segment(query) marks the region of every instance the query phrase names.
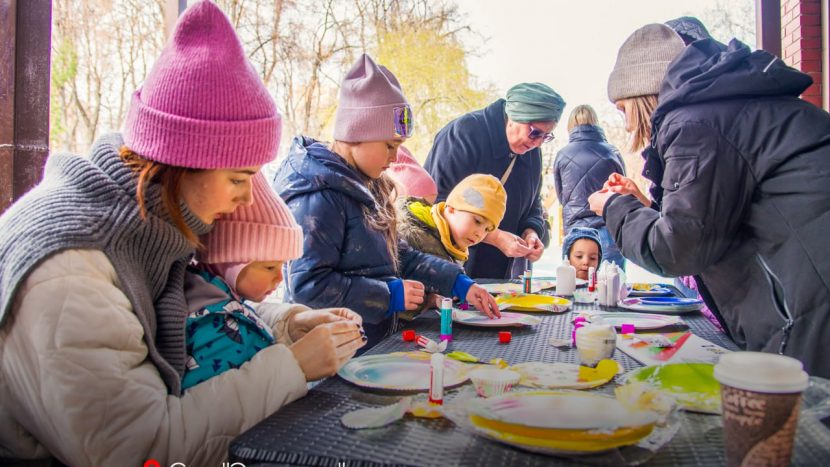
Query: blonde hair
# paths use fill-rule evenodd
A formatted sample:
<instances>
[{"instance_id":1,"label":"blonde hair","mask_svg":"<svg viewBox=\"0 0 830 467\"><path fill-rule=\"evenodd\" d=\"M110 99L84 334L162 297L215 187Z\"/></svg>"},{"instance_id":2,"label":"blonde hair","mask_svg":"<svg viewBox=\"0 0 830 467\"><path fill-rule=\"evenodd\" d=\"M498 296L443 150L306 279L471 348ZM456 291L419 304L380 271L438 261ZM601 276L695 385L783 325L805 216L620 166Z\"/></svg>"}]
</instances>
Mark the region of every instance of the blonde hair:
<instances>
[{"instance_id":1,"label":"blonde hair","mask_svg":"<svg viewBox=\"0 0 830 467\"><path fill-rule=\"evenodd\" d=\"M394 181L386 173L382 173L378 179L370 179L367 183L368 188L375 201L375 206L371 208L365 205L361 206L365 218L369 226L374 230L381 232L385 237L387 249L391 257L394 270L398 271L397 219L395 204L395 196L396 186Z\"/></svg>"},{"instance_id":2,"label":"blonde hair","mask_svg":"<svg viewBox=\"0 0 830 467\"><path fill-rule=\"evenodd\" d=\"M598 118L594 109L589 105L579 105L571 112L568 120L567 129L569 133L578 126L583 125L598 125Z\"/></svg>"},{"instance_id":3,"label":"blonde hair","mask_svg":"<svg viewBox=\"0 0 830 467\"><path fill-rule=\"evenodd\" d=\"M629 146L629 150L633 152L641 150L650 144L651 134L651 118L657 105L657 95L646 95L627 98L632 104L625 107L625 116L626 120L634 128L630 135Z\"/></svg>"}]
</instances>

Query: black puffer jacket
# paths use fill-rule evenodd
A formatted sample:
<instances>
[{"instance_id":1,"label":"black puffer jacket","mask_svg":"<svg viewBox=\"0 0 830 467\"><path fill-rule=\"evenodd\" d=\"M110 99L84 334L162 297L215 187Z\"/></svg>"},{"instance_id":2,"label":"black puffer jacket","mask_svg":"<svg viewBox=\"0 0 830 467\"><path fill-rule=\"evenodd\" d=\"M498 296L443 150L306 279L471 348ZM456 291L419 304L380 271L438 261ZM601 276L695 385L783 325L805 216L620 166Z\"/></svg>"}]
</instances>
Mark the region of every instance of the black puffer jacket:
<instances>
[{"instance_id":1,"label":"black puffer jacket","mask_svg":"<svg viewBox=\"0 0 830 467\"><path fill-rule=\"evenodd\" d=\"M589 209L588 197L596 191L600 190L610 174L615 173L625 174L623 161L618 150L607 142L603 130L596 125L579 125L570 132L569 143L558 152L554 165L555 185L558 199L563 208L563 220L566 231L575 226L598 228L606 226L603 220Z\"/></svg>"},{"instance_id":2,"label":"black puffer jacket","mask_svg":"<svg viewBox=\"0 0 830 467\"><path fill-rule=\"evenodd\" d=\"M811 374L830 378L830 359L823 355L830 346L830 198L830 115L797 97L812 83L808 76L784 65L778 58L764 51L751 52L745 45L733 40L728 47L713 40L700 40L687 47L670 66L660 92L659 103L652 120L654 134L646 165L649 177L662 187L661 211L642 207L632 196L615 196L606 204L604 215L608 228L626 257L655 273L671 276L696 275L707 305L717 314L737 344L747 349L783 353L800 359Z\"/></svg>"}]
</instances>

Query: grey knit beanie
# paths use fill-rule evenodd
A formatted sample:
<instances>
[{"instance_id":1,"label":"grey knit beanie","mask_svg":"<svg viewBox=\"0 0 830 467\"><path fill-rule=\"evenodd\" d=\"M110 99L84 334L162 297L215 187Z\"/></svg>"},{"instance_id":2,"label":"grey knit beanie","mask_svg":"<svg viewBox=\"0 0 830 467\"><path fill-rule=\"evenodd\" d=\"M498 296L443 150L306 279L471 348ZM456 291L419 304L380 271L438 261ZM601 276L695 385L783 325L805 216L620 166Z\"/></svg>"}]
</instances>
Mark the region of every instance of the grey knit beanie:
<instances>
[{"instance_id":1,"label":"grey knit beanie","mask_svg":"<svg viewBox=\"0 0 830 467\"><path fill-rule=\"evenodd\" d=\"M676 32L666 25L658 24L649 24L634 32L623 44L619 50L615 66L609 77L608 86L608 95L611 102L615 102L621 99L632 97L658 94L669 64L682 52L685 46L683 41Z\"/></svg>"}]
</instances>

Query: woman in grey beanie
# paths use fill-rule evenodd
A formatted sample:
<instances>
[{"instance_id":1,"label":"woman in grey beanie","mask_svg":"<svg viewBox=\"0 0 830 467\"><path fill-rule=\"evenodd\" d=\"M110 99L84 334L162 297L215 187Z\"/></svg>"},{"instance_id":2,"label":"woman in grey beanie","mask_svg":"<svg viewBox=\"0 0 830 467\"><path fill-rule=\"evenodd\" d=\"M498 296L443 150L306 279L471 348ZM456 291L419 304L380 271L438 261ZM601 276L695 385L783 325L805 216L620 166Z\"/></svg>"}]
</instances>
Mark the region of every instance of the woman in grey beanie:
<instances>
[{"instance_id":1,"label":"woman in grey beanie","mask_svg":"<svg viewBox=\"0 0 830 467\"><path fill-rule=\"evenodd\" d=\"M620 175L612 175L603 188L588 199L592 210L602 217L624 256L650 271L665 276L694 275L703 299L736 343L747 350L782 353L800 359L809 373L830 378L830 360L819 357L818 349L830 346L830 258L826 253L826 236L830 226L830 187L825 180L830 171L830 115L798 97L813 82L809 76L785 65L779 58L762 50L753 51L734 38L728 46L711 39L698 40L685 47L679 36L666 25L650 24L636 31L621 47L608 84L609 97L624 114L634 147L644 148L645 176L653 182L651 206L644 206L629 187L617 184Z\"/></svg>"}]
</instances>

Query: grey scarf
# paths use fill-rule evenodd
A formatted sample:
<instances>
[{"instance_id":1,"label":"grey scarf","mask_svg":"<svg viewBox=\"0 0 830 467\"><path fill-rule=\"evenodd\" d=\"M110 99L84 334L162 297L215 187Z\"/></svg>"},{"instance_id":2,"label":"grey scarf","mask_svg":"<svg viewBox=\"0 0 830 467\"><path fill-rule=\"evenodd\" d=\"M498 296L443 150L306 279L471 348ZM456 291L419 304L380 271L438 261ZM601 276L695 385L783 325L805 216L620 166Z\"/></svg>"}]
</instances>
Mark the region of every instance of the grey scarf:
<instances>
[{"instance_id":1,"label":"grey scarf","mask_svg":"<svg viewBox=\"0 0 830 467\"><path fill-rule=\"evenodd\" d=\"M0 219L0 327L4 322L18 288L30 272L51 255L67 249L88 249L102 251L112 263L118 275L121 289L129 299L145 333L144 339L152 361L157 367L171 394L180 395L186 356L184 330L187 307L183 291L185 269L195 249L172 223L162 207L159 185L149 187L146 194L147 218L141 219L137 202L135 176L123 163L117 153L124 142L118 133L101 137L94 145L88 158L67 154L52 155L47 161L43 181L13 205ZM206 233L211 229L183 206L186 224L198 235Z\"/></svg>"}]
</instances>

